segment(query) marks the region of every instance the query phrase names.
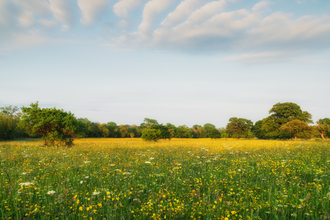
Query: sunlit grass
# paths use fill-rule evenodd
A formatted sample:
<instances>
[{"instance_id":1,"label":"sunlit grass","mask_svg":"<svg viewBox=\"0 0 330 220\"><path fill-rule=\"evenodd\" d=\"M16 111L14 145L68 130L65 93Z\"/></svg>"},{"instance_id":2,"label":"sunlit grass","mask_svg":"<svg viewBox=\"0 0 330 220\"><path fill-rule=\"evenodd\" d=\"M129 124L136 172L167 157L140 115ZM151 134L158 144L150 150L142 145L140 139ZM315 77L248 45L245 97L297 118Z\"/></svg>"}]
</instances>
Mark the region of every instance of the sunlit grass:
<instances>
[{"instance_id":1,"label":"sunlit grass","mask_svg":"<svg viewBox=\"0 0 330 220\"><path fill-rule=\"evenodd\" d=\"M42 147L42 142L0 142L1 174L0 178L1 190L0 199L1 219L124 219L287 219L327 219L330 212L330 179L329 175L330 161L330 145L326 142L304 141L293 142L289 141L271 141L222 139L218 140L202 139L176 139L156 142L146 142L139 139L77 139L73 148Z\"/></svg>"}]
</instances>

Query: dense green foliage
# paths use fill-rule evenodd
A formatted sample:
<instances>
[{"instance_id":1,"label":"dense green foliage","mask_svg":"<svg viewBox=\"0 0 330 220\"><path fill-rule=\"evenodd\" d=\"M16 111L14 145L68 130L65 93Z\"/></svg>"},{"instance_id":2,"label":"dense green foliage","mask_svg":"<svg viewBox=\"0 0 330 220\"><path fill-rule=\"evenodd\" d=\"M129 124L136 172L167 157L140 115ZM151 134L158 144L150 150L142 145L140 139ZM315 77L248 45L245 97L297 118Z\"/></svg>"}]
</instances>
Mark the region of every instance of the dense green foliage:
<instances>
[{"instance_id":1,"label":"dense green foliage","mask_svg":"<svg viewBox=\"0 0 330 220\"><path fill-rule=\"evenodd\" d=\"M302 111L299 105L289 102L284 103L277 103L271 108L269 112L270 116L259 121L258 120L252 130L254 134L257 138L264 139L287 139L295 137L292 133L293 128L289 129L294 125L295 129L299 134L299 136L304 137L311 137L313 132L312 129L305 128L308 123L312 123L311 114L306 111ZM293 120L297 120L301 122L292 123L289 125L285 125ZM296 129L304 130L304 132L298 132ZM297 126L302 126L298 129Z\"/></svg>"},{"instance_id":2,"label":"dense green foliage","mask_svg":"<svg viewBox=\"0 0 330 220\"><path fill-rule=\"evenodd\" d=\"M0 108L0 139L7 140L14 139L15 137L22 136L22 132L17 128L17 123L19 122L21 114L18 111L18 107L14 106L7 106L9 107L4 107Z\"/></svg>"},{"instance_id":3,"label":"dense green foliage","mask_svg":"<svg viewBox=\"0 0 330 220\"><path fill-rule=\"evenodd\" d=\"M10 116L4 114L0 114L0 139L7 140L13 139L15 137L15 133L17 125L16 125L17 123L15 119L14 119Z\"/></svg>"},{"instance_id":4,"label":"dense green foliage","mask_svg":"<svg viewBox=\"0 0 330 220\"><path fill-rule=\"evenodd\" d=\"M290 134L291 138L297 139L297 137L300 138L308 139L312 137L312 127L308 126L309 125L305 122L304 122L297 119L291 121L281 126L281 130L282 130Z\"/></svg>"},{"instance_id":5,"label":"dense green foliage","mask_svg":"<svg viewBox=\"0 0 330 220\"><path fill-rule=\"evenodd\" d=\"M253 137L251 130L253 126L253 122L252 121L247 119L233 117L229 119L229 123L227 124L226 131L228 133L229 137L236 138L249 138Z\"/></svg>"},{"instance_id":6,"label":"dense green foliage","mask_svg":"<svg viewBox=\"0 0 330 220\"><path fill-rule=\"evenodd\" d=\"M202 125L195 124L191 127L184 125L176 126L170 123L160 125L156 119L145 118L143 122L139 125L132 125L124 124L118 125L114 122L103 123L93 122L86 118L80 118L75 121L75 131L70 135L62 133L57 136L73 136L81 138L103 137L104 138L142 138L146 140L154 140L175 138L209 138L213 139L220 138L251 138L255 137L261 139L284 139L307 138L312 137L326 139L330 137L330 118L320 119L315 127L307 124L312 123L311 114L306 111L302 111L299 105L289 102L284 103L277 103L269 110L270 116L258 121L253 125L252 121L248 119L234 117L230 118L226 128L216 128L216 126L210 123ZM21 113L18 107L9 106L0 108L0 139L10 139L24 137L43 137L42 133L25 133L22 127L16 126L21 119ZM296 130L305 130L303 132L298 132L297 135L293 135L292 128L286 124L294 120L299 120L294 126ZM50 140L53 138L46 138Z\"/></svg>"},{"instance_id":7,"label":"dense green foliage","mask_svg":"<svg viewBox=\"0 0 330 220\"><path fill-rule=\"evenodd\" d=\"M27 133L31 136L41 136L44 140L45 145L53 144L56 142L68 146L73 146L73 138L76 134L77 126L77 121L73 114L54 108L39 108L38 103L31 103L30 107L21 107L23 113L18 125Z\"/></svg>"},{"instance_id":8,"label":"dense green foliage","mask_svg":"<svg viewBox=\"0 0 330 220\"><path fill-rule=\"evenodd\" d=\"M160 124L154 119L145 118L142 127L144 127L143 131L142 129L142 134L141 138L148 141L157 141L160 139L171 139L171 134L168 128L165 126L161 124Z\"/></svg>"},{"instance_id":9,"label":"dense green foliage","mask_svg":"<svg viewBox=\"0 0 330 220\"><path fill-rule=\"evenodd\" d=\"M330 137L330 119L328 118L323 118L325 119L320 119L317 123L317 128L316 128L318 132L323 140Z\"/></svg>"}]
</instances>

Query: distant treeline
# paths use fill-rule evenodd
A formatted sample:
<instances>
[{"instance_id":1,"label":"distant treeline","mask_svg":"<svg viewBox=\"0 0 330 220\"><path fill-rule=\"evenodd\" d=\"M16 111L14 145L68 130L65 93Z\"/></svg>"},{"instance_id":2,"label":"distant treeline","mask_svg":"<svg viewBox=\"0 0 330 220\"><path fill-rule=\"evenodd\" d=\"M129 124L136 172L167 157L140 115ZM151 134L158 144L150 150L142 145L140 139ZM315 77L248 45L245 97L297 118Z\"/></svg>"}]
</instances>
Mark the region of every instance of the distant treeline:
<instances>
[{"instance_id":1,"label":"distant treeline","mask_svg":"<svg viewBox=\"0 0 330 220\"><path fill-rule=\"evenodd\" d=\"M62 139L66 136L82 138L97 138L101 137L120 138L128 138L141 137L147 140L152 140L176 138L248 138L271 139L322 138L323 140L330 137L330 119L326 118L318 120L316 125L312 125L311 114L301 110L300 106L294 103L286 102L288 103L277 103L270 109L268 117L258 121L254 125L251 120L240 118L232 117L225 128L216 128L216 126L210 123L202 125L197 124L191 127L184 125L176 126L170 123L164 124L159 124L156 119L145 118L143 122L139 125L118 125L114 122L103 123L93 122L85 118L75 118L73 114L56 109L40 109L37 103L32 103L30 107L25 107L19 108L15 106L9 106L0 108L0 139L7 140L16 138L39 137L44 138L54 134L58 135L60 127L63 126L61 135ZM63 125L59 126L61 120ZM61 119L62 116L66 119Z\"/></svg>"}]
</instances>

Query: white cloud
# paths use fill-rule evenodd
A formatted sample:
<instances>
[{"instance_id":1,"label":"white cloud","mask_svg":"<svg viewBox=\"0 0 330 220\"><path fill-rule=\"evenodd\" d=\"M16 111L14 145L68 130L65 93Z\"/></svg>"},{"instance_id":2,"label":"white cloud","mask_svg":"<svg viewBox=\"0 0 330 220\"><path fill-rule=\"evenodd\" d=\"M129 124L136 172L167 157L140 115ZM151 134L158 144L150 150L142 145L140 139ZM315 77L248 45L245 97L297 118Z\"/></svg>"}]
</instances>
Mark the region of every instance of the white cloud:
<instances>
[{"instance_id":1,"label":"white cloud","mask_svg":"<svg viewBox=\"0 0 330 220\"><path fill-rule=\"evenodd\" d=\"M94 1L88 0L77 0L78 5L80 8L82 12L82 17L80 20L82 24L87 26L92 24L97 18L105 9L107 2L106 0L92 0Z\"/></svg>"},{"instance_id":2,"label":"white cloud","mask_svg":"<svg viewBox=\"0 0 330 220\"><path fill-rule=\"evenodd\" d=\"M121 20L119 23L118 21L118 26L122 28L124 28L128 26L129 24L130 23L126 20L125 19Z\"/></svg>"},{"instance_id":3,"label":"white cloud","mask_svg":"<svg viewBox=\"0 0 330 220\"><path fill-rule=\"evenodd\" d=\"M50 4L50 8L53 13L54 18L59 21L63 22L66 27L70 28L73 26L74 22L73 13L74 15L74 9L70 3L73 0L49 0Z\"/></svg>"},{"instance_id":4,"label":"white cloud","mask_svg":"<svg viewBox=\"0 0 330 220\"><path fill-rule=\"evenodd\" d=\"M41 19L37 21L39 22L39 23L45 27L50 29L54 28L57 24L57 22L53 20Z\"/></svg>"},{"instance_id":5,"label":"white cloud","mask_svg":"<svg viewBox=\"0 0 330 220\"><path fill-rule=\"evenodd\" d=\"M47 1L43 0L23 0L25 1L19 0L11 0L24 11L27 12L40 16L45 16L50 14L51 13L49 5Z\"/></svg>"},{"instance_id":6,"label":"white cloud","mask_svg":"<svg viewBox=\"0 0 330 220\"><path fill-rule=\"evenodd\" d=\"M330 16L324 16L316 18L317 17L305 16L301 17L295 20L290 19L290 15L278 12L266 17L260 21L256 27L248 31L248 37L243 40L240 44L245 48L251 48L255 47L269 49L279 47L295 49L329 47L330 45L330 24Z\"/></svg>"},{"instance_id":7,"label":"white cloud","mask_svg":"<svg viewBox=\"0 0 330 220\"><path fill-rule=\"evenodd\" d=\"M297 53L290 51L270 51L268 52L264 52L250 53L242 54L234 56L229 57L224 60L225 61L240 62L251 63L255 63L274 62L283 61L288 59L289 57L293 55L297 55Z\"/></svg>"},{"instance_id":8,"label":"white cloud","mask_svg":"<svg viewBox=\"0 0 330 220\"><path fill-rule=\"evenodd\" d=\"M251 9L255 12L267 10L269 10L268 8L269 2L267 1L262 1L254 5L255 6Z\"/></svg>"},{"instance_id":9,"label":"white cloud","mask_svg":"<svg viewBox=\"0 0 330 220\"><path fill-rule=\"evenodd\" d=\"M231 37L243 34L246 29L254 24L258 18L252 15L247 11L248 10L243 9L238 11L220 13L216 15L202 23L198 23L201 21L196 19L198 25L192 22L185 22L182 24L170 29L166 28L162 28L158 29L154 32L154 40L157 45L173 45L178 48L182 47L186 49L208 48L218 49L222 47L226 47L231 46L232 40L228 41Z\"/></svg>"},{"instance_id":10,"label":"white cloud","mask_svg":"<svg viewBox=\"0 0 330 220\"><path fill-rule=\"evenodd\" d=\"M143 12L142 18L143 18L142 22L139 27L139 32L146 34L149 33L152 27L153 23L154 20L157 15L158 14L170 6L173 2L173 0L150 0L145 6Z\"/></svg>"},{"instance_id":11,"label":"white cloud","mask_svg":"<svg viewBox=\"0 0 330 220\"><path fill-rule=\"evenodd\" d=\"M61 31L66 32L70 30L70 26L65 24L64 23L61 27Z\"/></svg>"},{"instance_id":12,"label":"white cloud","mask_svg":"<svg viewBox=\"0 0 330 220\"><path fill-rule=\"evenodd\" d=\"M25 27L30 27L35 23L35 19L33 14L29 11L24 11L18 19L21 25Z\"/></svg>"},{"instance_id":13,"label":"white cloud","mask_svg":"<svg viewBox=\"0 0 330 220\"><path fill-rule=\"evenodd\" d=\"M123 18L128 18L128 13L131 9L132 10L141 4L141 0L121 0L113 6L113 10L116 15Z\"/></svg>"},{"instance_id":14,"label":"white cloud","mask_svg":"<svg viewBox=\"0 0 330 220\"><path fill-rule=\"evenodd\" d=\"M16 49L28 46L32 46L37 45L44 44L52 42L57 40L52 39L47 36L42 32L39 30L35 29L31 29L23 33L21 32L12 33L8 35L9 39L7 39L6 48L4 49L9 50Z\"/></svg>"},{"instance_id":15,"label":"white cloud","mask_svg":"<svg viewBox=\"0 0 330 220\"><path fill-rule=\"evenodd\" d=\"M206 1L204 0L185 0L181 2L174 11L167 16L161 24L161 26L166 27L171 27L178 24L178 23L183 21L183 19L187 18L189 15L201 5Z\"/></svg>"},{"instance_id":16,"label":"white cloud","mask_svg":"<svg viewBox=\"0 0 330 220\"><path fill-rule=\"evenodd\" d=\"M182 24L183 26L188 24L192 26L197 25L198 25L204 22L208 19L216 14L220 13L223 10L226 3L226 1L225 0L221 0L219 1L215 1L208 3L199 9L198 9L191 14L186 21Z\"/></svg>"}]
</instances>

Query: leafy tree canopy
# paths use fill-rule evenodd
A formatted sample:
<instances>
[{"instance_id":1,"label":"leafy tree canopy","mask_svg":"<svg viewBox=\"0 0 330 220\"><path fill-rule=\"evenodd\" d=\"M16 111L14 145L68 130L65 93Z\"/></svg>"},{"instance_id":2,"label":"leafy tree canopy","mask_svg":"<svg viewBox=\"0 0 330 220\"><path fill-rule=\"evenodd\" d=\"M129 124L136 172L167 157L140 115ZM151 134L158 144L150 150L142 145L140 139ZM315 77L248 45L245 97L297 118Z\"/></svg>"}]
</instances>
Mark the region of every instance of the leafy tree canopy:
<instances>
[{"instance_id":1,"label":"leafy tree canopy","mask_svg":"<svg viewBox=\"0 0 330 220\"><path fill-rule=\"evenodd\" d=\"M308 124L307 123L300 120L295 119L295 120L290 121L284 125L281 126L281 130L283 130L289 134L290 134L292 139L294 138L296 141L297 137L299 138L305 138L307 139L312 137L312 131L313 131L312 127L308 126Z\"/></svg>"},{"instance_id":2,"label":"leafy tree canopy","mask_svg":"<svg viewBox=\"0 0 330 220\"><path fill-rule=\"evenodd\" d=\"M0 110L0 114L1 114L13 117L20 118L21 116L21 112L20 112L18 107L16 106L9 105L11 106L1 107Z\"/></svg>"},{"instance_id":3,"label":"leafy tree canopy","mask_svg":"<svg viewBox=\"0 0 330 220\"><path fill-rule=\"evenodd\" d=\"M229 119L229 122L226 127L226 131L230 137L235 138L247 138L252 137L251 128L252 130L253 122L250 120L242 118L233 117Z\"/></svg>"},{"instance_id":4,"label":"leafy tree canopy","mask_svg":"<svg viewBox=\"0 0 330 220\"><path fill-rule=\"evenodd\" d=\"M140 125L140 127L143 128L151 128L153 126L158 125L160 124L156 121L158 120L148 118L144 118L143 124L142 122Z\"/></svg>"},{"instance_id":5,"label":"leafy tree canopy","mask_svg":"<svg viewBox=\"0 0 330 220\"><path fill-rule=\"evenodd\" d=\"M53 144L57 141L61 144L68 146L73 146L73 138L76 134L77 126L77 120L72 113L65 112L61 110L54 108L39 108L38 102L34 103L30 103L30 107L21 107L23 115L19 123L19 127L23 129L31 136L41 136L44 140L45 145Z\"/></svg>"},{"instance_id":6,"label":"leafy tree canopy","mask_svg":"<svg viewBox=\"0 0 330 220\"><path fill-rule=\"evenodd\" d=\"M274 118L277 123L281 125L285 124L290 121L293 120L299 120L308 123L313 123L311 114L306 111L302 111L299 105L289 102L285 102L287 103L278 103L276 104L270 109L269 114L271 114L272 118Z\"/></svg>"},{"instance_id":7,"label":"leafy tree canopy","mask_svg":"<svg viewBox=\"0 0 330 220\"><path fill-rule=\"evenodd\" d=\"M258 132L258 135L255 135L259 138L270 139L282 139L291 138L291 134L288 133L286 129L281 129L281 126L293 120L299 120L306 123L312 123L311 114L306 111L302 111L299 105L291 102L286 102L284 103L278 103L274 105L269 111L271 115L263 119L261 124L259 123L254 131L254 133Z\"/></svg>"},{"instance_id":8,"label":"leafy tree canopy","mask_svg":"<svg viewBox=\"0 0 330 220\"><path fill-rule=\"evenodd\" d=\"M323 118L325 119L320 119L317 123L317 130L320 135L321 136L324 141L326 139L324 138L329 138L330 136L330 119L328 118Z\"/></svg>"},{"instance_id":9,"label":"leafy tree canopy","mask_svg":"<svg viewBox=\"0 0 330 220\"><path fill-rule=\"evenodd\" d=\"M19 132L17 129L17 125L19 121L21 116L21 112L20 112L18 107L16 106L8 106L6 107L1 107L0 110L0 139L7 140L13 139Z\"/></svg>"},{"instance_id":10,"label":"leafy tree canopy","mask_svg":"<svg viewBox=\"0 0 330 220\"><path fill-rule=\"evenodd\" d=\"M157 141L160 139L168 139L170 140L172 135L167 127L161 124L159 126L159 124L157 125L153 125L153 126L149 128L145 128L142 132L142 134L141 138L148 141Z\"/></svg>"}]
</instances>

